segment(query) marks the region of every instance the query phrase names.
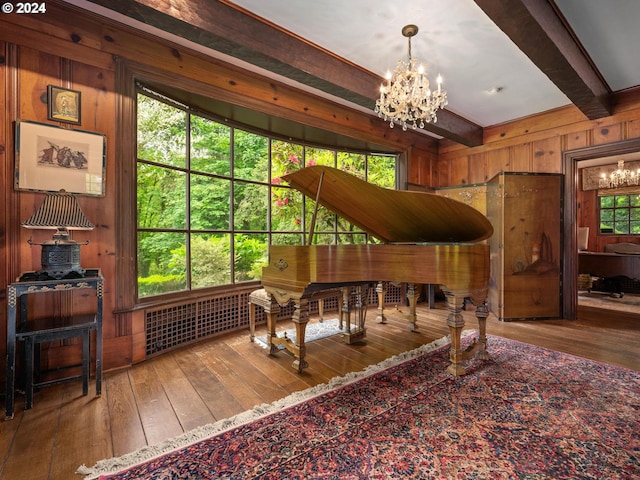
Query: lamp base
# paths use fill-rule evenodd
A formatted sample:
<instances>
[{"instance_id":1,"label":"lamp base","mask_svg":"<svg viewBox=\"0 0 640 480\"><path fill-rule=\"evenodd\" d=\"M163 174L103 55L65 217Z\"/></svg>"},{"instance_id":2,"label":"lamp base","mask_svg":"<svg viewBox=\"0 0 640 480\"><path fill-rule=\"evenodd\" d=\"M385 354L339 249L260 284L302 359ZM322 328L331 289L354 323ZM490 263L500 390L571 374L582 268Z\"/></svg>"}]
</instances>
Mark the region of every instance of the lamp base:
<instances>
[{"instance_id":1,"label":"lamp base","mask_svg":"<svg viewBox=\"0 0 640 480\"><path fill-rule=\"evenodd\" d=\"M42 270L38 273L44 274L55 279L61 279L67 277L73 272L80 276L84 275L85 271L80 265L80 244L73 241L60 241L59 240L42 243L41 262Z\"/></svg>"}]
</instances>

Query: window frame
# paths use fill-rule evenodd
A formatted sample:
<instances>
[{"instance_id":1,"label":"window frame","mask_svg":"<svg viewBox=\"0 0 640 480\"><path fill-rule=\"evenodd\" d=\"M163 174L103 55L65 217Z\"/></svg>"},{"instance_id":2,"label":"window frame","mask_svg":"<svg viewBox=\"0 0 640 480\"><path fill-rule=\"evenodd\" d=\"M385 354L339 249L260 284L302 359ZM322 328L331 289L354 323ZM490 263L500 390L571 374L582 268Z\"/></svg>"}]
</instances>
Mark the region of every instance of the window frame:
<instances>
[{"instance_id":1,"label":"window frame","mask_svg":"<svg viewBox=\"0 0 640 480\"><path fill-rule=\"evenodd\" d=\"M637 236L639 233L632 232L632 226L634 222L632 218L632 211L636 209L640 210L640 201L636 200L636 204L633 204L632 197L640 198L640 193L627 192L623 193L614 193L611 195L598 195L597 210L598 232L600 235L611 236ZM616 220L618 211L626 211L627 213L626 218L626 227L626 233L621 233L616 231L616 226L620 220ZM613 226L609 232L609 229L603 230L602 226L604 222L602 218L603 211L611 211L613 215ZM627 206L617 206L616 197L627 197ZM603 199L606 198L613 198L613 207L602 207Z\"/></svg>"},{"instance_id":2,"label":"window frame","mask_svg":"<svg viewBox=\"0 0 640 480\"><path fill-rule=\"evenodd\" d=\"M214 177L223 179L230 182L229 223L228 230L211 232L192 228L187 216L185 228L176 229L145 227L139 227L136 213L134 221L135 240L134 238L136 258L138 254L138 237L140 233L151 232L164 232L183 233L186 237L186 259L187 265L185 289L151 295L139 296L138 287L138 261L135 262L135 302L139 304L160 299L169 299L173 296L206 292L214 292L221 289L228 290L259 281L237 281L234 269L235 247L235 235L247 233L266 235L268 245L273 244L273 238L277 235L300 236L298 244L305 244L309 228L307 211L310 200L300 193L302 200L301 230L274 231L272 227L272 201L267 201L267 228L263 230L252 230L248 232L242 229L236 229L234 218L234 186L239 182L264 186L268 188L268 198L272 199L273 183L273 142L284 142L302 149L301 165L308 166L307 151L317 149L333 153L333 166L338 166L341 155L363 155L365 180L369 173L369 159L374 158L387 157L394 158L395 168L394 188L399 189L402 156L400 152L394 154L339 148L333 145L319 145L292 138L284 138L270 132L266 132L219 117L214 114L194 108L160 94L145 86L143 82L137 82L135 92L136 113L138 93L169 105L185 112L186 118L185 154L187 158L183 168L138 158L136 149L136 173L138 164L143 164L183 172L188 179L194 173L198 174L202 173L191 168L189 159L190 151L189 144L192 115L196 115L230 128L230 149L231 163L229 176L206 174ZM196 233L216 233L229 235L230 245L230 283L197 288L192 285L190 262L190 240ZM265 182L236 177L234 170L234 137L237 130L267 138L268 174ZM333 220L333 230L315 231L319 235L333 237L333 243L340 244L340 237L356 235L364 239L363 243L370 243L370 237L365 231L346 231L340 228L339 217L332 213ZM185 201L189 203L190 190L186 190ZM137 112L135 122L135 137L137 137ZM138 191L136 186L136 199Z\"/></svg>"}]
</instances>

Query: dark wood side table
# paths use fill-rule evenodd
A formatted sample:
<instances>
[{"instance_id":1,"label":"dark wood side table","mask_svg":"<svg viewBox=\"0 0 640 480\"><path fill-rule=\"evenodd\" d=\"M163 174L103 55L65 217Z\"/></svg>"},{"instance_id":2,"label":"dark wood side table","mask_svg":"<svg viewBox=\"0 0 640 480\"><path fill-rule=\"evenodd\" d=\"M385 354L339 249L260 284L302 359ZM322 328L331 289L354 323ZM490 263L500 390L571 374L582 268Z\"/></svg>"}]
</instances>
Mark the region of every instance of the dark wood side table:
<instances>
[{"instance_id":1,"label":"dark wood side table","mask_svg":"<svg viewBox=\"0 0 640 480\"><path fill-rule=\"evenodd\" d=\"M99 269L87 269L82 277L73 278L53 279L44 279L35 272L25 272L13 283L8 287L7 349L6 400L6 419L13 419L14 410L16 351L16 341L24 341L30 347L42 341L50 341L58 335L59 339L70 338L70 330L78 330L77 337L81 337L81 330L92 329L96 331L95 361L96 387L96 396L101 395L102 368L102 326L103 304L103 284L104 280ZM78 289L91 289L96 291L96 306L95 315L82 315L70 318L63 327L35 329L29 326L27 311L27 296L41 293L60 292ZM76 379L77 377L68 377L55 381L45 383L50 384ZM20 314L18 323L17 315L18 301L20 306ZM32 375L31 371L26 375Z\"/></svg>"}]
</instances>

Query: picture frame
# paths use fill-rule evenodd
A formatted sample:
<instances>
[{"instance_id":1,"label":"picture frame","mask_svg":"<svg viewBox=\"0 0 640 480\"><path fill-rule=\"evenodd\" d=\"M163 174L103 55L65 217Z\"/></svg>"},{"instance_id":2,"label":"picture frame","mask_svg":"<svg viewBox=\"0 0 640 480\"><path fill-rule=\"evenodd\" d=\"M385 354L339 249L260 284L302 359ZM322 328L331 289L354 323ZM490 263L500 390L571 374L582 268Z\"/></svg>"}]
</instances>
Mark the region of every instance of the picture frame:
<instances>
[{"instance_id":1,"label":"picture frame","mask_svg":"<svg viewBox=\"0 0 640 480\"><path fill-rule=\"evenodd\" d=\"M77 125L81 125L81 92L75 90L67 89L53 85L48 85L47 89L48 97L48 119L54 121L64 122Z\"/></svg>"},{"instance_id":2,"label":"picture frame","mask_svg":"<svg viewBox=\"0 0 640 480\"><path fill-rule=\"evenodd\" d=\"M15 174L14 185L16 190L47 192L57 192L62 189L70 193L92 196L105 196L106 135L92 132L65 128L37 122L18 120L16 124L15 155Z\"/></svg>"}]
</instances>

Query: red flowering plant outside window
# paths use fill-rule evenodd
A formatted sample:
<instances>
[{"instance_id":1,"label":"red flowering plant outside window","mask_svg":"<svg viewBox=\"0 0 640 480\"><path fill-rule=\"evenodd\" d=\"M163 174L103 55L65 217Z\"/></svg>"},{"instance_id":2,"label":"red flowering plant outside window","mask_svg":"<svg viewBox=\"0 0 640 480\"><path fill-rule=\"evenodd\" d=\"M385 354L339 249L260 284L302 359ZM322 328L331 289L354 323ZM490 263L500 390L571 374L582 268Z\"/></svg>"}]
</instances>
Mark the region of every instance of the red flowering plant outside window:
<instances>
[{"instance_id":1,"label":"red flowering plant outside window","mask_svg":"<svg viewBox=\"0 0 640 480\"><path fill-rule=\"evenodd\" d=\"M282 179L283 176L296 171L302 168L303 146L279 141L274 141L272 145L271 186L272 229L276 231L287 231L298 232L302 231L302 223L303 201L302 194L288 187Z\"/></svg>"}]
</instances>

